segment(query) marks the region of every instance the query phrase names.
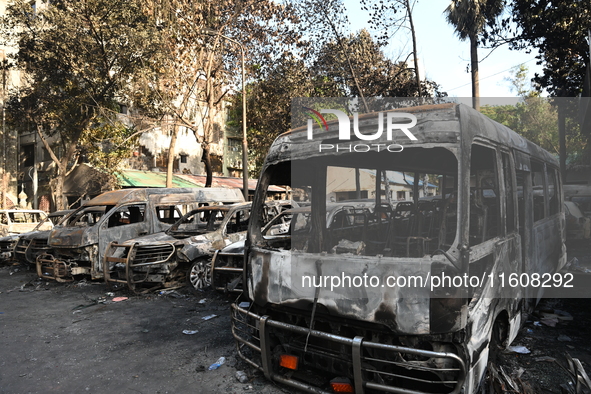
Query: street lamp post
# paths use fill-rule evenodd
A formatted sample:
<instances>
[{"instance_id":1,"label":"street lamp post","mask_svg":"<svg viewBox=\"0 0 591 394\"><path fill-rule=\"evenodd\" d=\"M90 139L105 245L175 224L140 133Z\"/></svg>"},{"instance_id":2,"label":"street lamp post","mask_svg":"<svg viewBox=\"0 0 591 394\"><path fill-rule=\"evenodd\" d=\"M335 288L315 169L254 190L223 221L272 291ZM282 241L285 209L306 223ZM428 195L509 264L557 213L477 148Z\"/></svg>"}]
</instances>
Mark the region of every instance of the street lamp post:
<instances>
[{"instance_id":1,"label":"street lamp post","mask_svg":"<svg viewBox=\"0 0 591 394\"><path fill-rule=\"evenodd\" d=\"M216 35L229 41L239 46L241 53L242 83L242 144L243 156L242 160L243 174L243 194L246 201L248 201L248 155L247 132L246 113L247 115L246 102L245 75L245 69L244 46L239 42L216 31L208 29L203 29L202 31L207 34Z\"/></svg>"}]
</instances>

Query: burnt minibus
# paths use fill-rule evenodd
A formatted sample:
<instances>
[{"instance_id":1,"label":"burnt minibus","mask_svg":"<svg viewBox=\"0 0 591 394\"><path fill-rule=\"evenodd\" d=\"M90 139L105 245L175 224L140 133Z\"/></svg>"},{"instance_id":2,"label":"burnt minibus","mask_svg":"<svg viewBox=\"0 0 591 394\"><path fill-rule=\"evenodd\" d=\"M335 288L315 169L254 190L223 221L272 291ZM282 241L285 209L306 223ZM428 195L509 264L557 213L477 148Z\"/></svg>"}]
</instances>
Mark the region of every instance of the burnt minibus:
<instances>
[{"instance_id":1,"label":"burnt minibus","mask_svg":"<svg viewBox=\"0 0 591 394\"><path fill-rule=\"evenodd\" d=\"M563 198L557 160L547 152L502 125L463 104L445 103L363 114L347 120L353 127L343 133L347 118L327 122L318 116L331 111L315 111L317 121L278 136L269 151L255 194L246 243L242 298L233 304L232 328L240 357L270 379L307 392L320 393L344 392L367 393L474 393L482 383L490 354L508 346L546 287L569 286L569 278L558 272L565 263ZM302 206L311 206L310 224L293 226L289 233L269 234L262 233L262 205L269 185L291 185L293 198ZM326 223L327 202L356 198L373 198L376 202L371 215L350 219L350 232L332 230Z\"/></svg>"}]
</instances>

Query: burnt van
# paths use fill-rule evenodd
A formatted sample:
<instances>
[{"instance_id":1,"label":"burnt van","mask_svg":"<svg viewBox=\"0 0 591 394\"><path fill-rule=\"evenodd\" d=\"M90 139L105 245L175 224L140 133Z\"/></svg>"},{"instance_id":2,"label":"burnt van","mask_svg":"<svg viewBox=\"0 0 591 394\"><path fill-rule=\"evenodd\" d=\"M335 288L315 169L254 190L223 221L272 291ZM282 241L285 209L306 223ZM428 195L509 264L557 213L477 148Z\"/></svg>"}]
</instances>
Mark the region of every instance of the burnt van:
<instances>
[{"instance_id":1,"label":"burnt van","mask_svg":"<svg viewBox=\"0 0 591 394\"><path fill-rule=\"evenodd\" d=\"M36 262L37 272L40 277L62 281L68 281L77 275L88 275L93 279L103 278L102 262L104 253L109 243L116 240L122 242L129 239L164 231L189 211L200 206L235 203L245 201L239 189L213 188L154 188L152 189L123 189L105 193L89 201L79 208L52 230L48 242L49 251L39 256Z\"/></svg>"}]
</instances>

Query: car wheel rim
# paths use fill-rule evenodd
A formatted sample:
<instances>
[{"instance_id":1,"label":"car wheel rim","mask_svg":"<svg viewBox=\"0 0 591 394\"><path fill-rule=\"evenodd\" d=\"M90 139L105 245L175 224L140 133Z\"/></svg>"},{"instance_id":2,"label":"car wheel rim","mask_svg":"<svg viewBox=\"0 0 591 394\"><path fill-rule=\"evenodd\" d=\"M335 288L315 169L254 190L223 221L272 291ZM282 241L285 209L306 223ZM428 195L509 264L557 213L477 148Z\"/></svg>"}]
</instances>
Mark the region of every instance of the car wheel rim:
<instances>
[{"instance_id":1,"label":"car wheel rim","mask_svg":"<svg viewBox=\"0 0 591 394\"><path fill-rule=\"evenodd\" d=\"M209 276L210 270L210 264L202 262L196 262L191 268L189 276L189 280L194 289L201 289L206 287L210 285L211 281Z\"/></svg>"}]
</instances>

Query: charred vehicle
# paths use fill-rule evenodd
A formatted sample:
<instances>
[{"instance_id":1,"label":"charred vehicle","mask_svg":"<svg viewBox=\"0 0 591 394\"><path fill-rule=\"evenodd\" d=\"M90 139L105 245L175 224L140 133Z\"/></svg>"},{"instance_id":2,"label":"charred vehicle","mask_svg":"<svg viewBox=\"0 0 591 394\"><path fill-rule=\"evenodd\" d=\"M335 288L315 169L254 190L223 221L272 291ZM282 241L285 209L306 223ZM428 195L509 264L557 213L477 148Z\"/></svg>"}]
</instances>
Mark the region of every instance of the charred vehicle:
<instances>
[{"instance_id":1,"label":"charred vehicle","mask_svg":"<svg viewBox=\"0 0 591 394\"><path fill-rule=\"evenodd\" d=\"M270 148L257 186L247 235L242 298L232 305L232 329L240 357L272 380L312 393L351 392L360 393L476 393L485 373L489 354L511 343L542 290L541 282L532 280L545 274L555 279L566 260L564 207L557 161L552 155L500 124L462 104L436 104L339 118L330 122L314 122L279 136ZM310 225L284 234L263 233L260 206L269 185L291 185L292 195L311 207ZM374 215L358 220L351 216L349 230L332 229L326 223L328 203L334 195L338 200L362 193L375 197ZM393 208L383 205L378 197L392 194L394 171L403 173L412 189L412 201L400 202ZM508 284L508 278L532 279L531 286L524 282ZM405 147L393 142L393 132ZM403 117L403 123L390 123Z\"/></svg>"},{"instance_id":2,"label":"charred vehicle","mask_svg":"<svg viewBox=\"0 0 591 394\"><path fill-rule=\"evenodd\" d=\"M0 260L10 260L15 258L15 250L17 244L24 234L28 234L37 231L47 231L53 228L54 223L52 219L52 214L47 215L45 212L37 210L0 210L1 233L5 235L0 238Z\"/></svg>"},{"instance_id":3,"label":"charred vehicle","mask_svg":"<svg viewBox=\"0 0 591 394\"><path fill-rule=\"evenodd\" d=\"M242 292L242 283L245 241L240 241L216 251L213 257L211 267L211 284L216 290L226 292ZM374 214L373 209L375 202L353 200L343 203L327 203L327 225L333 232L337 236L346 232L371 218ZM285 210L269 222L261 232L266 236L289 236L293 231L300 232L310 228L311 207L299 207ZM338 248L349 248L352 253L359 253L366 247L363 243L344 244L342 241ZM291 205L298 206L293 201Z\"/></svg>"},{"instance_id":4,"label":"charred vehicle","mask_svg":"<svg viewBox=\"0 0 591 394\"><path fill-rule=\"evenodd\" d=\"M250 217L251 203L240 203L231 205L202 207L188 213L165 232L128 240L124 243L112 242L105 254L105 267L109 267L105 274L106 283L124 283L133 291L140 287L169 287L187 284L192 289L202 289L210 284L211 257L216 250L244 239ZM274 202L264 204L264 222L268 221L269 215L275 216L286 202Z\"/></svg>"},{"instance_id":5,"label":"charred vehicle","mask_svg":"<svg viewBox=\"0 0 591 394\"><path fill-rule=\"evenodd\" d=\"M38 210L0 210L0 236L2 236L25 233L34 230L40 223L44 222L44 229L51 229L53 223L45 221L47 215L44 211Z\"/></svg>"},{"instance_id":6,"label":"charred vehicle","mask_svg":"<svg viewBox=\"0 0 591 394\"><path fill-rule=\"evenodd\" d=\"M37 273L40 277L55 279L59 281L71 280L74 275L89 275L94 279L103 278L102 260L109 243L115 240L122 241L140 236L161 232L167 229L188 211L202 205L239 202L244 200L238 189L206 188L155 188L153 189L123 189L105 193L89 201L72 213L51 231L49 238L49 251L36 258Z\"/></svg>"},{"instance_id":7,"label":"charred vehicle","mask_svg":"<svg viewBox=\"0 0 591 394\"><path fill-rule=\"evenodd\" d=\"M50 250L48 243L49 236L51 232L51 229L45 230L40 230L44 225L40 223L33 231L20 235L16 241L14 249L14 258L20 262L34 264L36 263L36 258L40 255L46 253ZM56 225L66 216L75 210L63 210L50 213L47 218L53 224L52 227ZM2 241L0 238L0 244Z\"/></svg>"},{"instance_id":8,"label":"charred vehicle","mask_svg":"<svg viewBox=\"0 0 591 394\"><path fill-rule=\"evenodd\" d=\"M576 203L583 215L587 217L591 217L591 186L589 185L566 184L563 186L564 190L564 195L565 201L571 201Z\"/></svg>"},{"instance_id":9,"label":"charred vehicle","mask_svg":"<svg viewBox=\"0 0 591 394\"><path fill-rule=\"evenodd\" d=\"M566 237L567 241L582 240L591 238L591 219L585 216L581 210L578 204L572 201L565 201L566 231Z\"/></svg>"}]
</instances>

